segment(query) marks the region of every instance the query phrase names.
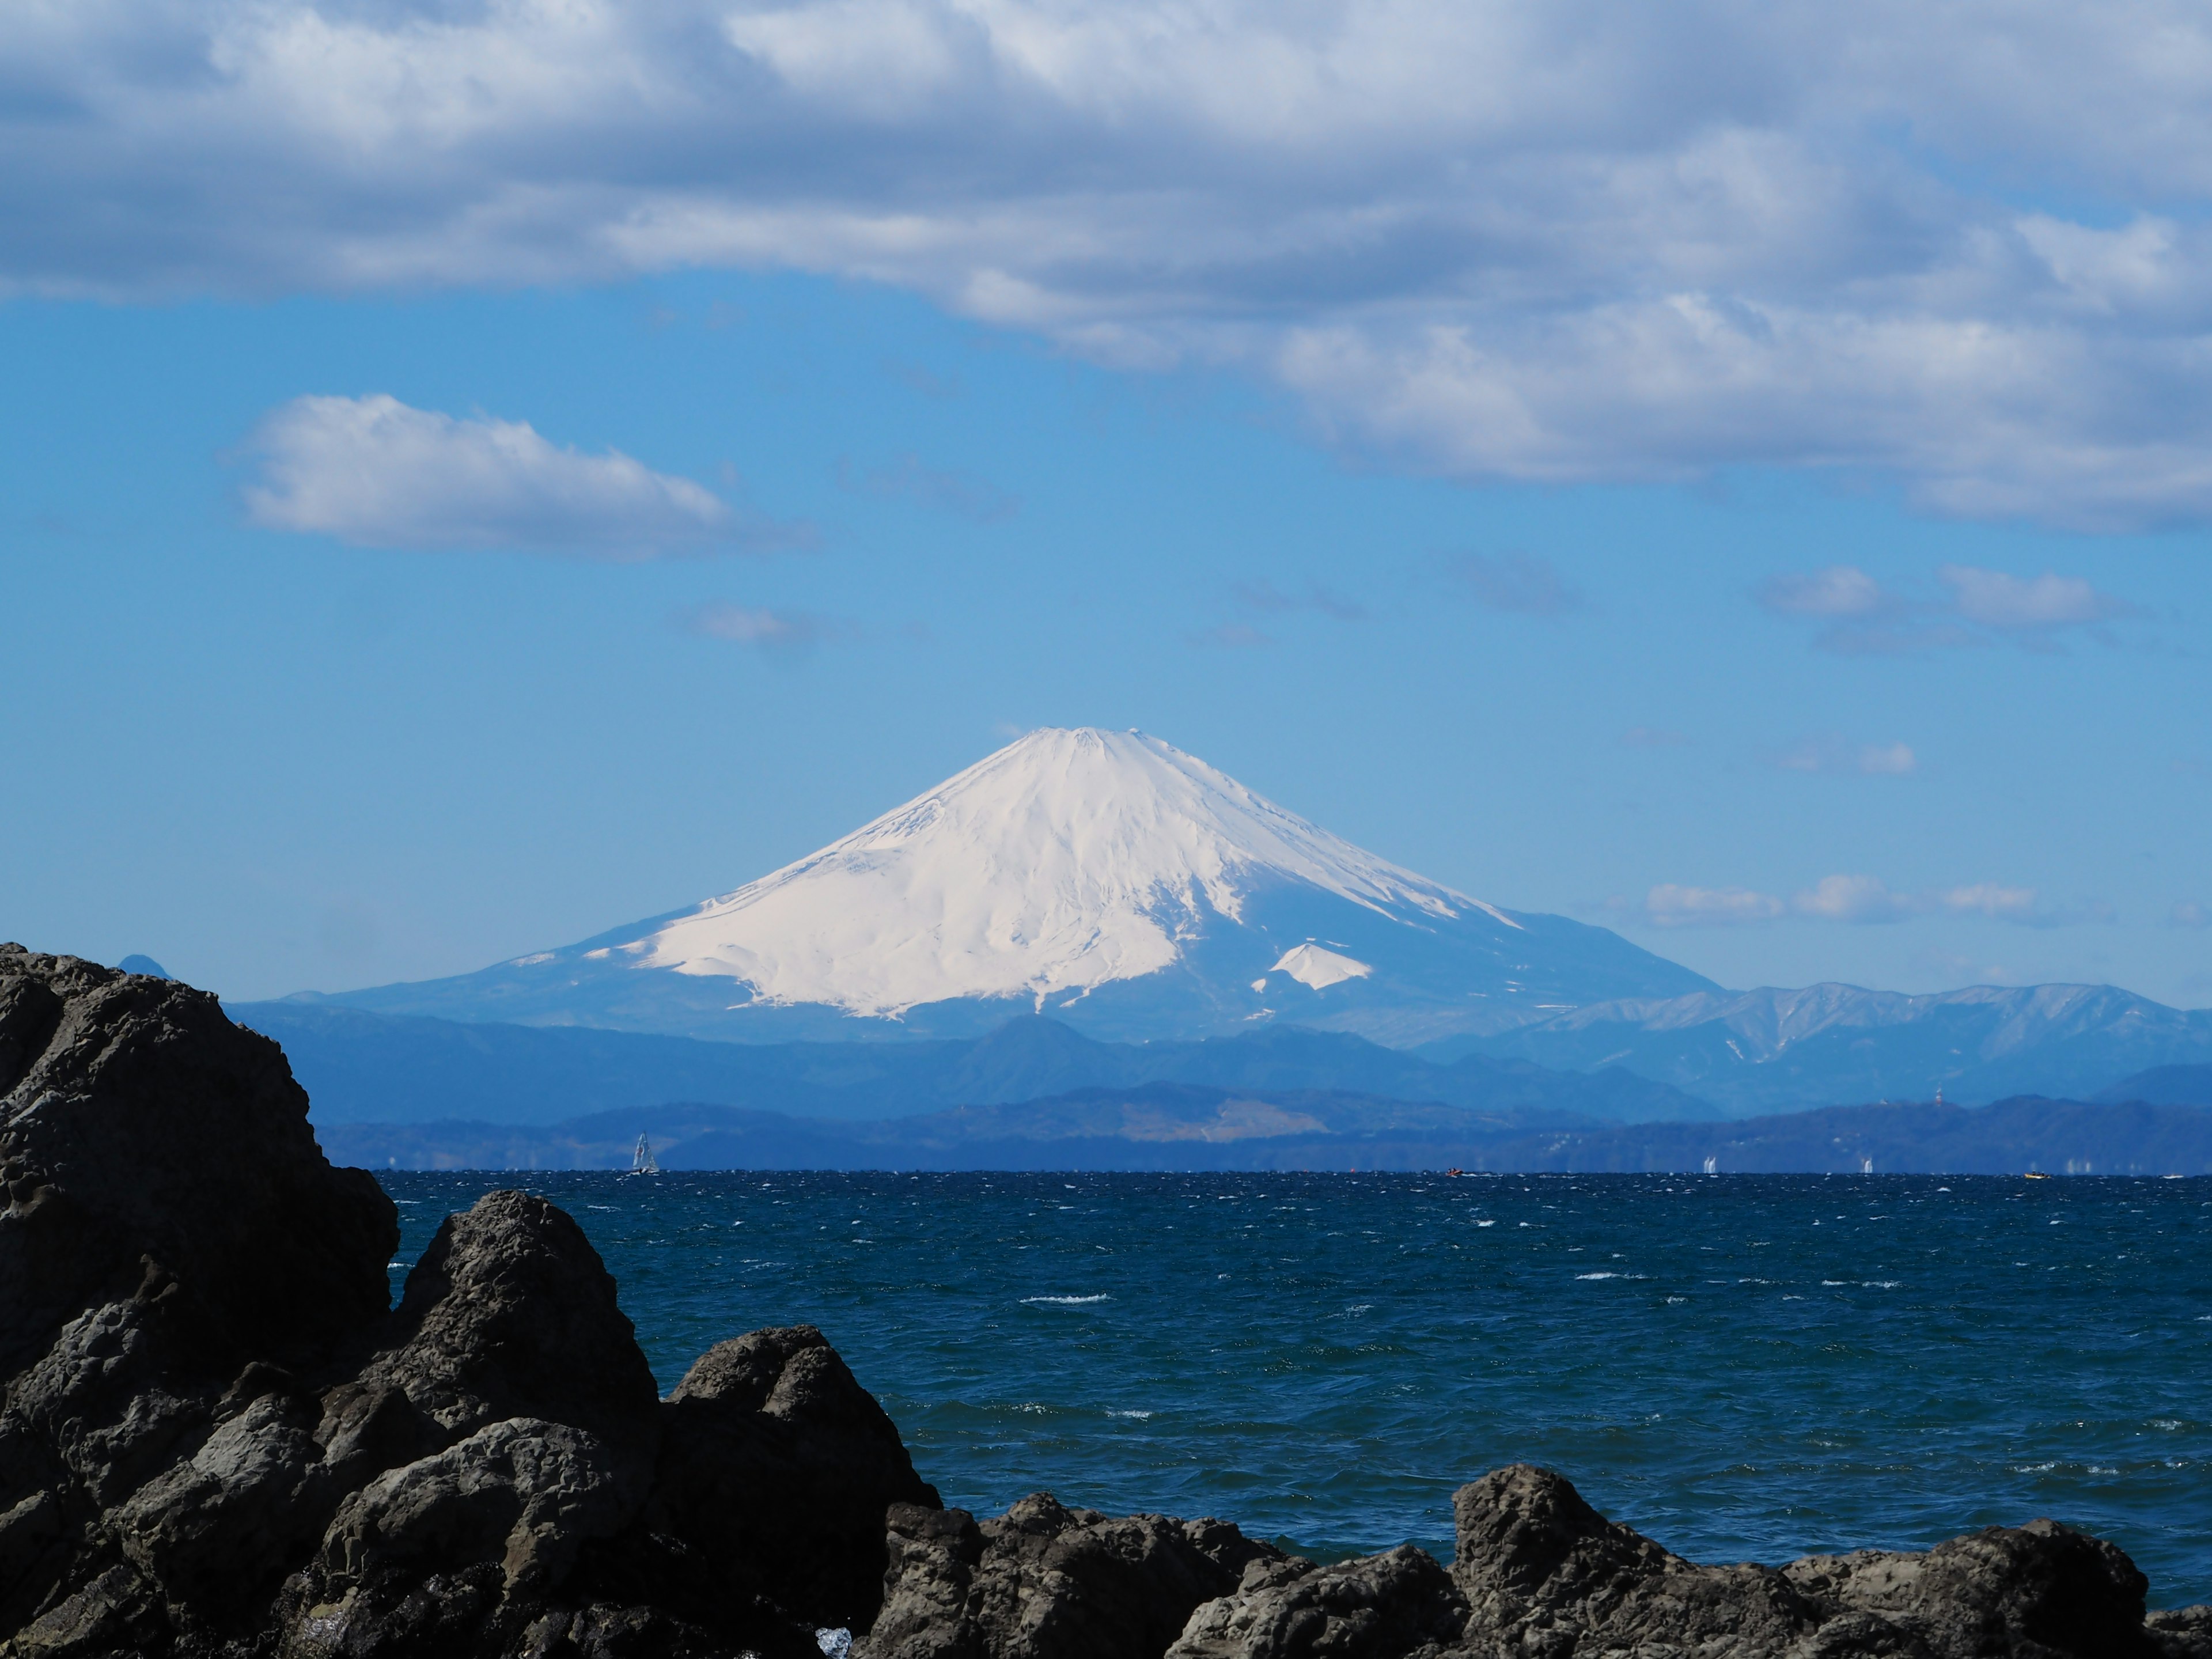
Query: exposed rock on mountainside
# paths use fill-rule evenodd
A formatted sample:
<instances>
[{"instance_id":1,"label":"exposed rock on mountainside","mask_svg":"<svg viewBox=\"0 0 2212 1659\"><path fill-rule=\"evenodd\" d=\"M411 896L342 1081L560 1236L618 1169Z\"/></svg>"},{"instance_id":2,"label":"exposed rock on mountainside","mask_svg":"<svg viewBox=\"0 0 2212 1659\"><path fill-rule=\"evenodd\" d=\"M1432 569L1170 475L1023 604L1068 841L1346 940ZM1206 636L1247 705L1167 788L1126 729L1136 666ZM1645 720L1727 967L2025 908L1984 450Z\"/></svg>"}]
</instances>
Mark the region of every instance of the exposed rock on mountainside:
<instances>
[{"instance_id":1,"label":"exposed rock on mountainside","mask_svg":"<svg viewBox=\"0 0 2212 1659\"><path fill-rule=\"evenodd\" d=\"M827 1628L857 1632L862 1659L1584 1659L1597 1656L1952 1659L2212 1659L2212 1608L2144 1615L2145 1581L2116 1547L2047 1521L1966 1535L1926 1553L1812 1557L1782 1568L1696 1566L1591 1510L1559 1474L1520 1466L1487 1475L1456 1495L1458 1548L1449 1569L1414 1547L1322 1566L1210 1521L1105 1516L1036 1494L991 1522L941 1508L881 1409L814 1328L761 1330L714 1347L662 1401L601 1261L574 1220L539 1198L499 1191L445 1221L389 1310L383 1272L397 1237L391 1203L368 1177L323 1160L281 1052L186 987L0 945L0 1659L800 1659Z\"/></svg>"}]
</instances>

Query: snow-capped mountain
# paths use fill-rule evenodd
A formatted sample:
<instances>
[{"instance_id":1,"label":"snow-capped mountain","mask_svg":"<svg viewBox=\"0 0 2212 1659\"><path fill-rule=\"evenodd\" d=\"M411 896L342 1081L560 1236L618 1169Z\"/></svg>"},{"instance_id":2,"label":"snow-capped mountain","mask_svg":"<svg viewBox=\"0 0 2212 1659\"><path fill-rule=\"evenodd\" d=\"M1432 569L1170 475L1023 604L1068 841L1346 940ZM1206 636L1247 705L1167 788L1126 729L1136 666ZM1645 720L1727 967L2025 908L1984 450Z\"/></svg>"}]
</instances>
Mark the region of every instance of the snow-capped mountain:
<instances>
[{"instance_id":1,"label":"snow-capped mountain","mask_svg":"<svg viewBox=\"0 0 2212 1659\"><path fill-rule=\"evenodd\" d=\"M1672 997L1717 988L1600 927L1497 908L1377 858L1275 805L1194 757L1143 733L1038 730L808 858L689 908L454 979L381 988L339 999L357 1006L461 1019L578 1024L743 1040L975 1034L1019 1012L1045 1012L1100 1037L1146 1039L1235 1033L1274 1020L1350 1030L1397 1045L1508 1028L1570 1007L1621 999Z\"/></svg>"}]
</instances>

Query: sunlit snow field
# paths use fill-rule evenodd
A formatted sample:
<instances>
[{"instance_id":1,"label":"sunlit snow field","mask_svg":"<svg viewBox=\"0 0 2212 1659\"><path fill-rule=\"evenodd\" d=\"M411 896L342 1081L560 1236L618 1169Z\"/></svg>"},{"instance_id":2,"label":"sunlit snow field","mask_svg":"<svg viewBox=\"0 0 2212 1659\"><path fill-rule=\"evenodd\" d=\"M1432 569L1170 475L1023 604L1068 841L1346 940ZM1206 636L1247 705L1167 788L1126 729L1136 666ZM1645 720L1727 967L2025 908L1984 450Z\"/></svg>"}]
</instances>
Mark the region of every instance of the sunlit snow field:
<instances>
[{"instance_id":1,"label":"sunlit snow field","mask_svg":"<svg viewBox=\"0 0 2212 1659\"><path fill-rule=\"evenodd\" d=\"M1502 1462L1537 1461L1565 1470L1596 1505L1693 1559L1779 1560L1817 1548L1924 1546L1970 1528L2050 1515L2114 1539L2150 1577L2154 1607L2212 1598L2212 1181L1876 1177L690 1175L387 1175L404 1227L394 1291L444 1215L497 1185L526 1184L574 1212L605 1257L664 1389L714 1340L768 1323L817 1323L896 1419L921 1472L953 1504L990 1514L1032 1489L1107 1510L1218 1514L1312 1553L1368 1550L1410 1539L1449 1550L1452 1488Z\"/></svg>"}]
</instances>

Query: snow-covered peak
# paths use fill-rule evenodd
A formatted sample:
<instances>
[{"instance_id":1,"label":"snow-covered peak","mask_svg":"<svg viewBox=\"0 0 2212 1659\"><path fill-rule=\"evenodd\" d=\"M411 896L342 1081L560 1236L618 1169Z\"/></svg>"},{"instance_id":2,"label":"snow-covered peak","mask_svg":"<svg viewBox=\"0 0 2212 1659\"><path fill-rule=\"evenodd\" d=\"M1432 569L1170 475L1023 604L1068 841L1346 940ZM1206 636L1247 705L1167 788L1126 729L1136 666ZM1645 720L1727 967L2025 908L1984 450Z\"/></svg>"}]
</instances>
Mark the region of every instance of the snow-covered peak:
<instances>
[{"instance_id":1,"label":"snow-covered peak","mask_svg":"<svg viewBox=\"0 0 2212 1659\"><path fill-rule=\"evenodd\" d=\"M1212 911L1237 921L1247 895L1264 881L1304 883L1399 921L1447 920L1476 908L1515 927L1502 913L1368 854L1272 803L1196 758L1139 732L1037 730L815 854L703 905L626 948L642 965L745 982L761 1002L825 1004L876 1016L952 998L1048 994L1150 974L1172 963Z\"/></svg>"}]
</instances>

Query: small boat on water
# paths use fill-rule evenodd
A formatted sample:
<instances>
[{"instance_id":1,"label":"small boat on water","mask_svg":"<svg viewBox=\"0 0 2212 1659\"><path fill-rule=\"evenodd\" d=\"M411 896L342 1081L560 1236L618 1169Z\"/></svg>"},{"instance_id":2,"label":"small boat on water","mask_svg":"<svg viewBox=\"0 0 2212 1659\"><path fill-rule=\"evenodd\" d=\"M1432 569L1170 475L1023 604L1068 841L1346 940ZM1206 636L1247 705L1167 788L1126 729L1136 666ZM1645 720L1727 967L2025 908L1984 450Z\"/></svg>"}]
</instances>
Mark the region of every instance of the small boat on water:
<instances>
[{"instance_id":1,"label":"small boat on water","mask_svg":"<svg viewBox=\"0 0 2212 1659\"><path fill-rule=\"evenodd\" d=\"M633 1161L629 1172L633 1175L659 1174L660 1170L647 1136L641 1133L634 1150Z\"/></svg>"}]
</instances>

